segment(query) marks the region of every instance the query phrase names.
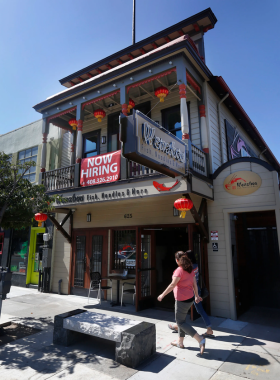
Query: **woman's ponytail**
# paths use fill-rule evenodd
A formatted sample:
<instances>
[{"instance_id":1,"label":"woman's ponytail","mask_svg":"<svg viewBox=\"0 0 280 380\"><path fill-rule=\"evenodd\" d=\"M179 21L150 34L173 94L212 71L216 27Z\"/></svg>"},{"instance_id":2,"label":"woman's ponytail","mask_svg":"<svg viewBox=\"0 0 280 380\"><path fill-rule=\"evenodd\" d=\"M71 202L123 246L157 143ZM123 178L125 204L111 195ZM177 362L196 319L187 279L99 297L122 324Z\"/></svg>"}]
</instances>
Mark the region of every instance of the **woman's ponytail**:
<instances>
[{"instance_id":1,"label":"woman's ponytail","mask_svg":"<svg viewBox=\"0 0 280 380\"><path fill-rule=\"evenodd\" d=\"M183 270L189 272L187 273L191 273L193 269L191 260L188 257L185 252L181 251L179 251L175 253L175 257L178 261L180 268L181 266Z\"/></svg>"}]
</instances>

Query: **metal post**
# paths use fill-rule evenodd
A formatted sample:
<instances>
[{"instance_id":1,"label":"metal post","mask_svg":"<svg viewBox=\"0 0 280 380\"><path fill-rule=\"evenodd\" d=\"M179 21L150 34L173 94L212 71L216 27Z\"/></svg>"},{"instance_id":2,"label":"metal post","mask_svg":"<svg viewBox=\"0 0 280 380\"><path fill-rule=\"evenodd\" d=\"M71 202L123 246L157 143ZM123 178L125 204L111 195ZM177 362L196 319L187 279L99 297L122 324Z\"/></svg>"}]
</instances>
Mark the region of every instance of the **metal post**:
<instances>
[{"instance_id":1,"label":"metal post","mask_svg":"<svg viewBox=\"0 0 280 380\"><path fill-rule=\"evenodd\" d=\"M132 43L134 46L135 42L135 0L133 0L133 13L132 28Z\"/></svg>"}]
</instances>

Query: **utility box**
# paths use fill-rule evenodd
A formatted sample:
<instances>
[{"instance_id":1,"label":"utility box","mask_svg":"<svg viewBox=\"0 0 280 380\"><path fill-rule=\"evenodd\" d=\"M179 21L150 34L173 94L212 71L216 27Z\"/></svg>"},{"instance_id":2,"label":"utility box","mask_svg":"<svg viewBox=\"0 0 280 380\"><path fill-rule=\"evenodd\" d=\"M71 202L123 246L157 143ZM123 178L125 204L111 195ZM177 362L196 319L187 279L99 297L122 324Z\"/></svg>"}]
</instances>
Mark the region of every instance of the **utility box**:
<instances>
[{"instance_id":1,"label":"utility box","mask_svg":"<svg viewBox=\"0 0 280 380\"><path fill-rule=\"evenodd\" d=\"M0 270L0 298L3 300L7 299L6 298L6 294L10 292L11 284L12 272L8 272L3 270Z\"/></svg>"},{"instance_id":2,"label":"utility box","mask_svg":"<svg viewBox=\"0 0 280 380\"><path fill-rule=\"evenodd\" d=\"M42 254L42 268L50 268L51 266L52 251L53 250L47 247L43 247Z\"/></svg>"}]
</instances>

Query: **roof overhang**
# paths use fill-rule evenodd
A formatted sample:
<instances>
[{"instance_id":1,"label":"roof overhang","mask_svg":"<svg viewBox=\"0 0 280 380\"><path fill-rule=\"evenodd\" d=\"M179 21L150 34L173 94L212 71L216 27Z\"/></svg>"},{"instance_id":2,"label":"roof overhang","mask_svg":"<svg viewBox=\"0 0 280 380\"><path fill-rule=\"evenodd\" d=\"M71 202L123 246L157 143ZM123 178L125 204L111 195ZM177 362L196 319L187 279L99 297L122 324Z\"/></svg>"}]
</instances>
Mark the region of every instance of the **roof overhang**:
<instances>
[{"instance_id":1,"label":"roof overhang","mask_svg":"<svg viewBox=\"0 0 280 380\"><path fill-rule=\"evenodd\" d=\"M101 85L104 85L110 81L115 80L129 74L138 69L141 69L148 65L156 63L165 59L168 59L175 54L183 53L195 67L201 77L205 80L209 80L212 74L199 55L188 35L180 37L175 40L152 51L114 68L108 71L91 78L86 81L75 86L67 89L46 99L46 100L32 107L38 112L42 112L47 108L55 105L62 101L65 101Z\"/></svg>"},{"instance_id":2,"label":"roof overhang","mask_svg":"<svg viewBox=\"0 0 280 380\"><path fill-rule=\"evenodd\" d=\"M60 80L61 84L67 87L71 87L83 82L92 77L104 72L108 71L112 68L119 66L126 62L153 50L176 39L180 36L187 34L192 37L192 36L200 34L202 35L209 30L214 28L217 20L210 7L170 27L163 30L116 53L65 77Z\"/></svg>"}]
</instances>

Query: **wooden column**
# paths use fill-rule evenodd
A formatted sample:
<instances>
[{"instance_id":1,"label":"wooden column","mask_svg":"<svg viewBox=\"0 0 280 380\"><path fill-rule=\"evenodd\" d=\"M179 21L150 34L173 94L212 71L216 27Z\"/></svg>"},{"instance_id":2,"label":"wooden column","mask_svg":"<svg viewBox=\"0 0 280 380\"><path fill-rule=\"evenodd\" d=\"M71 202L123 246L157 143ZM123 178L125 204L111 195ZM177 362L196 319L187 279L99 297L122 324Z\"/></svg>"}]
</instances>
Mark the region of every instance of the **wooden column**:
<instances>
[{"instance_id":1,"label":"wooden column","mask_svg":"<svg viewBox=\"0 0 280 380\"><path fill-rule=\"evenodd\" d=\"M83 147L83 140L82 136L83 122L82 120L78 120L78 124L77 129L78 130L77 134L76 151L76 163L80 163L81 162Z\"/></svg>"},{"instance_id":2,"label":"wooden column","mask_svg":"<svg viewBox=\"0 0 280 380\"><path fill-rule=\"evenodd\" d=\"M46 170L46 163L47 145L47 138L49 131L49 124L47 119L43 119L42 133L43 137L42 142L41 161L41 173L44 173Z\"/></svg>"},{"instance_id":3,"label":"wooden column","mask_svg":"<svg viewBox=\"0 0 280 380\"><path fill-rule=\"evenodd\" d=\"M201 140L202 148L205 153L209 153L209 146L207 133L206 118L205 109L205 105L200 105L199 108L200 117L201 125Z\"/></svg>"}]
</instances>

